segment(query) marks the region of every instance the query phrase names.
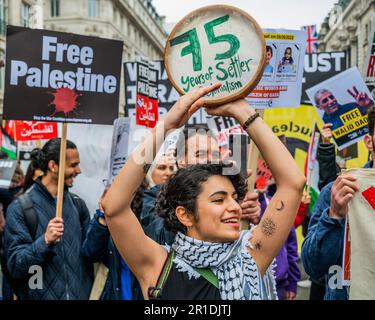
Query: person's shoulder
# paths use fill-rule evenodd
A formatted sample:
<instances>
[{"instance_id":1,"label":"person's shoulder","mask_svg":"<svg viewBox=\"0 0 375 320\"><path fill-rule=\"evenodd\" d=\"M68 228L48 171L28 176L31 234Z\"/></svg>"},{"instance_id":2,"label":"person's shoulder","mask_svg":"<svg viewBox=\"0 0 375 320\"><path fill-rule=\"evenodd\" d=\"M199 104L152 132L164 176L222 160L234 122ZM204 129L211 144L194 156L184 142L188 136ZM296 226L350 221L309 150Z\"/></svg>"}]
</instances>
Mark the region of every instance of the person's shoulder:
<instances>
[{"instance_id":1,"label":"person's shoulder","mask_svg":"<svg viewBox=\"0 0 375 320\"><path fill-rule=\"evenodd\" d=\"M333 181L327 184L327 185L323 187L319 195L318 200L320 203L324 203L328 205L329 205L330 201L332 187L335 181Z\"/></svg>"},{"instance_id":2,"label":"person's shoulder","mask_svg":"<svg viewBox=\"0 0 375 320\"><path fill-rule=\"evenodd\" d=\"M334 181L331 182L327 184L327 185L323 187L320 194L322 195L323 194L330 193L333 185L334 183Z\"/></svg>"}]
</instances>

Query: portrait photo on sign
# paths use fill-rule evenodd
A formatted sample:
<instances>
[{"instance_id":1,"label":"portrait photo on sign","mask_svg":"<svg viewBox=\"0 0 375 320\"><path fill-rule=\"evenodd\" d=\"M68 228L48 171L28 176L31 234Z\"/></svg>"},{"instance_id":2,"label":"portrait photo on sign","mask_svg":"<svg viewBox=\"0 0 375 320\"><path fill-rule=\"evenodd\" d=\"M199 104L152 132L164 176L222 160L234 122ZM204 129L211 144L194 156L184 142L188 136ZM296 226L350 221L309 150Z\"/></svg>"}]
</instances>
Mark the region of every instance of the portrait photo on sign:
<instances>
[{"instance_id":1,"label":"portrait photo on sign","mask_svg":"<svg viewBox=\"0 0 375 320\"><path fill-rule=\"evenodd\" d=\"M325 123L331 123L333 136L339 150L349 146L360 140L368 133L367 120L367 112L368 108L374 105L371 95L360 74L357 68L353 67L305 91L316 108L319 115Z\"/></svg>"},{"instance_id":2,"label":"portrait photo on sign","mask_svg":"<svg viewBox=\"0 0 375 320\"><path fill-rule=\"evenodd\" d=\"M273 79L276 69L275 65L276 61L277 53L277 45L272 43L266 43L266 65L264 71L262 80L269 80Z\"/></svg>"},{"instance_id":3,"label":"portrait photo on sign","mask_svg":"<svg viewBox=\"0 0 375 320\"><path fill-rule=\"evenodd\" d=\"M261 80L246 98L254 109L283 108L292 108L299 107L301 103L302 84L304 69L304 60L307 41L306 40L306 32L302 30L276 29L263 29L263 35L266 42L265 65ZM287 58L283 59L286 53ZM291 49L292 55L289 55Z\"/></svg>"},{"instance_id":4,"label":"portrait photo on sign","mask_svg":"<svg viewBox=\"0 0 375 320\"><path fill-rule=\"evenodd\" d=\"M298 45L283 44L279 44L277 62L277 72L279 77L286 75L291 75L296 75L298 66L300 49ZM289 76L288 77L291 81L296 79L294 77L290 78Z\"/></svg>"}]
</instances>

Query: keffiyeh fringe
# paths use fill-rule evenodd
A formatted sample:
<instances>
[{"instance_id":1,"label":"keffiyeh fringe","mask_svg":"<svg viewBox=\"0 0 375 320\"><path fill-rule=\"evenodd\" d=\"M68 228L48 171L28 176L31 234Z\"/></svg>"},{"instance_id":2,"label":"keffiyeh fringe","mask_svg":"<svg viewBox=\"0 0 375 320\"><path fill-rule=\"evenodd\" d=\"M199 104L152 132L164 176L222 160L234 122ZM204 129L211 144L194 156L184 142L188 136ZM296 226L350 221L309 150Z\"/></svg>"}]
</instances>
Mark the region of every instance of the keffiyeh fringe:
<instances>
[{"instance_id":1,"label":"keffiyeh fringe","mask_svg":"<svg viewBox=\"0 0 375 320\"><path fill-rule=\"evenodd\" d=\"M262 278L257 267L255 262L247 250L254 228L250 230L242 231L240 237L237 241L228 243L213 243L196 240L180 233L178 233L172 247L177 252L174 261L179 272L187 272L189 279L194 278L199 278L200 274L193 268L210 268L217 277L219 281L220 292L222 300L277 300L277 295L275 279L275 262L272 263ZM168 252L171 249L167 247Z\"/></svg>"}]
</instances>

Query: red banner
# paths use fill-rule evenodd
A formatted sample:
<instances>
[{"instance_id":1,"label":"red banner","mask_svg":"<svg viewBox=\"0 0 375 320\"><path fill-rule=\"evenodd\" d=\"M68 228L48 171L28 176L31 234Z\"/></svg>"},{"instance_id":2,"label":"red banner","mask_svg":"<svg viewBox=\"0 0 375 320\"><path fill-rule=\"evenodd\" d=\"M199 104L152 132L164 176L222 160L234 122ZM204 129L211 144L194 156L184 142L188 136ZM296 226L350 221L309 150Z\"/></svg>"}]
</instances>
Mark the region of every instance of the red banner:
<instances>
[{"instance_id":1,"label":"red banner","mask_svg":"<svg viewBox=\"0 0 375 320\"><path fill-rule=\"evenodd\" d=\"M58 130L56 122L48 122L26 121L15 121L15 141L42 140L47 140L52 139L58 137Z\"/></svg>"},{"instance_id":2,"label":"red banner","mask_svg":"<svg viewBox=\"0 0 375 320\"><path fill-rule=\"evenodd\" d=\"M158 71L150 66L148 61L137 62L137 85L136 108L136 124L152 128L155 127L158 120Z\"/></svg>"}]
</instances>

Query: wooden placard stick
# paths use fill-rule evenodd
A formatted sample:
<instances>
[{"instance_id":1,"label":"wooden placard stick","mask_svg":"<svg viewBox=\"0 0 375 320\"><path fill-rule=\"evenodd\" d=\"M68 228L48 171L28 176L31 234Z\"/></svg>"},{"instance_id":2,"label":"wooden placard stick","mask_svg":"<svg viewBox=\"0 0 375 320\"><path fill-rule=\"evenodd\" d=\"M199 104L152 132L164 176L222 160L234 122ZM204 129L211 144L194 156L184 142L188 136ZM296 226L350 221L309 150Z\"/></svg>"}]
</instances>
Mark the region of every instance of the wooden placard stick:
<instances>
[{"instance_id":1,"label":"wooden placard stick","mask_svg":"<svg viewBox=\"0 0 375 320\"><path fill-rule=\"evenodd\" d=\"M36 140L36 147L40 149L42 148L42 141L40 140Z\"/></svg>"},{"instance_id":2,"label":"wooden placard stick","mask_svg":"<svg viewBox=\"0 0 375 320\"><path fill-rule=\"evenodd\" d=\"M307 195L310 195L311 183L312 179L312 175L313 169L310 169L309 171L309 175L307 185Z\"/></svg>"},{"instance_id":3,"label":"wooden placard stick","mask_svg":"<svg viewBox=\"0 0 375 320\"><path fill-rule=\"evenodd\" d=\"M259 155L260 153L256 145L252 139L248 147L247 168L248 169L250 169L252 173L251 176L247 178L248 192L253 192L255 188L255 185L257 173L257 168ZM241 220L241 230L248 230L249 228L249 222L244 220ZM261 118L263 118L264 112L264 110L257 110L257 111L260 115Z\"/></svg>"},{"instance_id":4,"label":"wooden placard stick","mask_svg":"<svg viewBox=\"0 0 375 320\"><path fill-rule=\"evenodd\" d=\"M65 180L65 171L66 155L66 151L67 123L63 123L62 126L62 134L60 148L59 170L58 177L58 187L57 198L56 213L56 217L62 218L63 197Z\"/></svg>"}]
</instances>

